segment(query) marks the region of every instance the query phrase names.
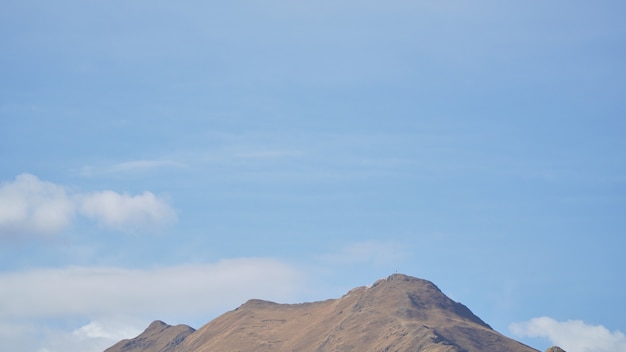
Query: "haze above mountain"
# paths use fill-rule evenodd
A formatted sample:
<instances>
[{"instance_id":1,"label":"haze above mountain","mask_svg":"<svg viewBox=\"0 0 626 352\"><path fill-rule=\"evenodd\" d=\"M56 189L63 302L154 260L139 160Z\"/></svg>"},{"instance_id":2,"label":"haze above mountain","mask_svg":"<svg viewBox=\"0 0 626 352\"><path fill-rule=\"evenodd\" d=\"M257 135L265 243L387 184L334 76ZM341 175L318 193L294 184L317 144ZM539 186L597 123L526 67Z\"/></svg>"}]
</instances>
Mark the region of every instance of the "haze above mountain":
<instances>
[{"instance_id":1,"label":"haze above mountain","mask_svg":"<svg viewBox=\"0 0 626 352\"><path fill-rule=\"evenodd\" d=\"M536 350L497 332L463 305L450 299L431 282L400 274L395 274L380 280L369 287L359 287L351 290L341 298L301 304L283 304L253 299L234 310L226 313L211 321L196 331L185 325L171 326L159 321L153 322L144 332L134 339L121 341L104 352L199 352L222 351L400 351L475 352L531 352Z\"/></svg>"}]
</instances>

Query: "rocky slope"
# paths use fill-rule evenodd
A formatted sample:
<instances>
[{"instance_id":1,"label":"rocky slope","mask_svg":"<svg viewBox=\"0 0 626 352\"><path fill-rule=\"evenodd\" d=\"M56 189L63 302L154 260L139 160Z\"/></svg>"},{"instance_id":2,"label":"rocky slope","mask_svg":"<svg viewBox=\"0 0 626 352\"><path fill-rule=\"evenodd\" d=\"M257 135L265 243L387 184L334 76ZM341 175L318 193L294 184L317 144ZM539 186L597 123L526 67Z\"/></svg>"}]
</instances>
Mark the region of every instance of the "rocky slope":
<instances>
[{"instance_id":1,"label":"rocky slope","mask_svg":"<svg viewBox=\"0 0 626 352\"><path fill-rule=\"evenodd\" d=\"M161 334L156 333L155 322L143 333L135 339L120 342L104 352L202 352L225 351L408 351L459 352L530 352L536 350L504 336L495 331L463 305L448 298L431 282L399 274L378 281L371 286L353 289L341 298L318 302L298 304L280 304L259 300L251 300L234 310L224 314L192 333L185 335L181 326L165 328ZM169 329L177 329L176 342L170 338L175 334ZM168 337L163 336L168 331Z\"/></svg>"}]
</instances>

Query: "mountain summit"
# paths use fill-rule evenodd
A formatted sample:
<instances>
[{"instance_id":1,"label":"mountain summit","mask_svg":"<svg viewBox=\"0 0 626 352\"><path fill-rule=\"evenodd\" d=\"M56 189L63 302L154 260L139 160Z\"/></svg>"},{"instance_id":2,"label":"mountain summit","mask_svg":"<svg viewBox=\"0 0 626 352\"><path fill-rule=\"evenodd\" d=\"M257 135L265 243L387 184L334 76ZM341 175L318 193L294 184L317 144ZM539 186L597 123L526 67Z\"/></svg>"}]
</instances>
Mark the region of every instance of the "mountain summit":
<instances>
[{"instance_id":1,"label":"mountain summit","mask_svg":"<svg viewBox=\"0 0 626 352\"><path fill-rule=\"evenodd\" d=\"M171 326L158 320L151 323L145 331L136 338L128 340L122 340L105 351L142 352L174 352L177 345L182 341L196 330L186 325Z\"/></svg>"},{"instance_id":2,"label":"mountain summit","mask_svg":"<svg viewBox=\"0 0 626 352\"><path fill-rule=\"evenodd\" d=\"M155 322L143 333L134 339L124 340L104 352L149 352L272 351L278 352L305 351L409 351L454 352L531 352L536 350L504 336L494 330L462 304L451 300L431 282L400 274L395 274L377 281L372 286L355 288L340 298L317 302L296 304L281 304L260 300L250 300L235 310L225 313L194 332L187 334L190 330L176 327L163 328L163 334L169 329L178 328L183 333L162 335L156 333ZM176 339L164 344L165 340L175 335ZM139 341L145 348L137 349ZM152 340L160 343L150 344Z\"/></svg>"}]
</instances>

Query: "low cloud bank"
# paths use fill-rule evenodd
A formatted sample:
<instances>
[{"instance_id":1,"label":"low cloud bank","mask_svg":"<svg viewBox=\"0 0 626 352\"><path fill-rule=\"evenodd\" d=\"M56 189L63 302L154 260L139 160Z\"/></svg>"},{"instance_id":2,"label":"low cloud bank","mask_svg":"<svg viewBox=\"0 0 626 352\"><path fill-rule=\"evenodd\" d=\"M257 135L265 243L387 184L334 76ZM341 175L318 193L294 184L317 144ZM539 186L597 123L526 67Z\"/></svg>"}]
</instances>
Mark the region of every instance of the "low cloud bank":
<instances>
[{"instance_id":1,"label":"low cloud bank","mask_svg":"<svg viewBox=\"0 0 626 352\"><path fill-rule=\"evenodd\" d=\"M21 174L16 177L14 181L2 183L0 187L0 239L15 239L25 237L48 237L60 232L69 226L78 215L86 217L95 221L102 226L113 229L126 232L155 231L162 227L176 222L176 213L166 201L149 192L138 195L123 194L108 190L85 193L69 194L63 186L42 180L31 174Z\"/></svg>"},{"instance_id":2,"label":"low cloud bank","mask_svg":"<svg viewBox=\"0 0 626 352\"><path fill-rule=\"evenodd\" d=\"M549 317L542 317L534 318L529 321L511 324L509 328L513 334L521 337L544 338L548 339L554 345L558 345L568 352L626 352L626 336L621 332L616 330L612 332L601 325L589 325L580 320L570 320L561 322Z\"/></svg>"},{"instance_id":3,"label":"low cloud bank","mask_svg":"<svg viewBox=\"0 0 626 352\"><path fill-rule=\"evenodd\" d=\"M113 318L107 318L91 321L85 325L70 331L52 328L41 329L39 333L41 339L29 342L23 341L18 345L20 351L47 352L102 352L114 344L123 339L136 336L144 330L149 322L146 320L134 319L127 317L117 317Z\"/></svg>"},{"instance_id":4,"label":"low cloud bank","mask_svg":"<svg viewBox=\"0 0 626 352\"><path fill-rule=\"evenodd\" d=\"M206 320L233 308L252 298L257 298L281 302L290 302L302 291L305 283L302 274L289 264L269 258L237 258L206 264L190 264L148 269L131 269L115 267L74 267L51 269L40 269L0 274L0 340L6 341L17 350L44 352L100 352L119 340L136 336L154 319L162 319L170 323L177 323L168 319L202 319Z\"/></svg>"},{"instance_id":5,"label":"low cloud bank","mask_svg":"<svg viewBox=\"0 0 626 352\"><path fill-rule=\"evenodd\" d=\"M36 269L25 272L0 273L0 318L52 318L66 316L78 316L101 315L117 312L127 314L148 314L152 315L187 314L210 311L220 307L227 307L242 303L249 298L288 300L302 282L295 270L287 264L273 259L258 258L226 259L215 264L190 264L151 269L130 269L111 267L72 267L57 269Z\"/></svg>"}]
</instances>

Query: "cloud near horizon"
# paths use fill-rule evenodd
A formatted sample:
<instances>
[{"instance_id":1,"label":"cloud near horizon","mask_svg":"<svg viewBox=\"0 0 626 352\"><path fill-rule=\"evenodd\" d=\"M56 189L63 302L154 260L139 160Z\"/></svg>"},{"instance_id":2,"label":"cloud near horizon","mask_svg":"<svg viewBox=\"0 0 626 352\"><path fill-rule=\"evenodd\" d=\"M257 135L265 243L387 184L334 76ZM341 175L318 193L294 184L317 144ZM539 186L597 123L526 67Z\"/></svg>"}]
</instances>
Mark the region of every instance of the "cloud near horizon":
<instances>
[{"instance_id":1,"label":"cloud near horizon","mask_svg":"<svg viewBox=\"0 0 626 352\"><path fill-rule=\"evenodd\" d=\"M306 278L290 264L270 258L233 258L213 263L180 265L147 269L131 269L116 267L92 267L42 268L10 273L0 273L0 340L16 343L16 350L24 350L54 352L100 352L119 340L136 336L152 320L161 319L173 325L182 319L184 323L195 320L208 321L213 317L237 306L252 298L289 302L304 288ZM65 322L59 326L55 325L55 321Z\"/></svg>"},{"instance_id":2,"label":"cloud near horizon","mask_svg":"<svg viewBox=\"0 0 626 352\"><path fill-rule=\"evenodd\" d=\"M620 331L616 330L612 332L603 326L586 324L581 320L570 320L562 322L549 317L540 317L534 318L526 322L515 323L511 324L509 328L512 333L518 336L535 338L537 337L549 339L552 344L559 346L568 352L626 352L626 336Z\"/></svg>"},{"instance_id":3,"label":"cloud near horizon","mask_svg":"<svg viewBox=\"0 0 626 352\"><path fill-rule=\"evenodd\" d=\"M129 317L121 317L105 318L91 321L86 324L71 331L54 328L49 328L42 332L42 340L38 341L32 341L30 345L21 345L19 350L23 351L28 350L40 352L102 352L119 341L130 337L134 337L140 334L148 324L148 320L136 319Z\"/></svg>"},{"instance_id":4,"label":"cloud near horizon","mask_svg":"<svg viewBox=\"0 0 626 352\"><path fill-rule=\"evenodd\" d=\"M0 239L14 239L20 237L48 237L58 233L69 226L77 215L81 215L91 219L106 227L127 232L136 232L142 230L154 230L166 225L176 222L176 213L166 201L149 192L138 195L121 194L110 190L98 191L89 193L69 194L63 186L41 180L33 174L24 173L17 176L14 181L5 182L0 185Z\"/></svg>"},{"instance_id":5,"label":"cloud near horizon","mask_svg":"<svg viewBox=\"0 0 626 352\"><path fill-rule=\"evenodd\" d=\"M239 258L224 260L210 264L189 264L149 269L131 269L116 267L92 267L42 268L19 272L0 273L0 319L18 317L50 318L72 316L107 315L111 313L165 315L172 313L181 314L194 314L220 307L231 306L252 298L288 300L302 282L301 277L293 267L281 261L264 258Z\"/></svg>"}]
</instances>

